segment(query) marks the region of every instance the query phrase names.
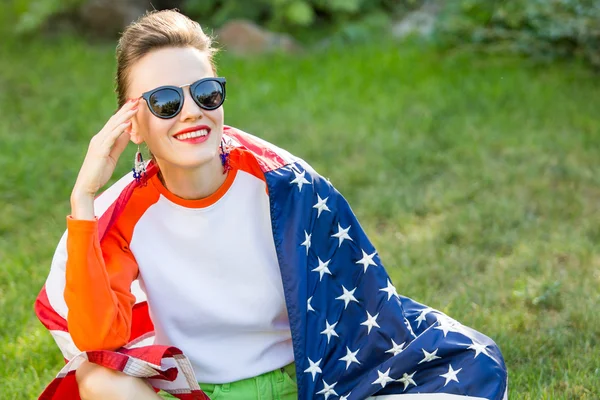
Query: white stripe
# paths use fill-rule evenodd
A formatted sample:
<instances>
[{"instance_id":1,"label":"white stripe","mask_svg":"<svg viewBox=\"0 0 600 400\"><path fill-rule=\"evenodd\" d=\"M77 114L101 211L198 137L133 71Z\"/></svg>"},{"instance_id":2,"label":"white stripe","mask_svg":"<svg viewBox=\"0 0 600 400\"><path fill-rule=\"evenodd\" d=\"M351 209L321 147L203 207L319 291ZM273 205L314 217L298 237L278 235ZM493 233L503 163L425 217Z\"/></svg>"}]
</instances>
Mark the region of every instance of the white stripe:
<instances>
[{"instance_id":1,"label":"white stripe","mask_svg":"<svg viewBox=\"0 0 600 400\"><path fill-rule=\"evenodd\" d=\"M467 399L476 400L489 400L481 397L476 397L460 395L449 394L443 393L437 394L400 394L377 396L371 396L366 400L396 400L394 399L403 400L463 400Z\"/></svg>"},{"instance_id":2,"label":"white stripe","mask_svg":"<svg viewBox=\"0 0 600 400\"><path fill-rule=\"evenodd\" d=\"M65 359L70 360L81 352L75 345L69 333L67 332L56 330L50 330L50 332L62 353Z\"/></svg>"},{"instance_id":3,"label":"white stripe","mask_svg":"<svg viewBox=\"0 0 600 400\"><path fill-rule=\"evenodd\" d=\"M64 291L66 278L65 273L66 259L67 261L66 243L67 233L66 230L60 240L52 260L50 272L45 285L47 295L50 305L61 317L65 319L67 318L68 308L64 299Z\"/></svg>"},{"instance_id":4,"label":"white stripe","mask_svg":"<svg viewBox=\"0 0 600 400\"><path fill-rule=\"evenodd\" d=\"M149 378L148 380L151 385L155 387L169 392L178 393L185 393L190 391L188 390L201 390L194 373L192 366L188 358L182 355L177 355L167 358L163 358L161 361L161 370L165 372L168 368L177 367L179 372L174 381L161 380Z\"/></svg>"},{"instance_id":5,"label":"white stripe","mask_svg":"<svg viewBox=\"0 0 600 400\"><path fill-rule=\"evenodd\" d=\"M88 360L87 353L83 352L82 352L71 359L59 372L56 377L57 378L64 378L68 373L69 372L77 369L83 362Z\"/></svg>"}]
</instances>

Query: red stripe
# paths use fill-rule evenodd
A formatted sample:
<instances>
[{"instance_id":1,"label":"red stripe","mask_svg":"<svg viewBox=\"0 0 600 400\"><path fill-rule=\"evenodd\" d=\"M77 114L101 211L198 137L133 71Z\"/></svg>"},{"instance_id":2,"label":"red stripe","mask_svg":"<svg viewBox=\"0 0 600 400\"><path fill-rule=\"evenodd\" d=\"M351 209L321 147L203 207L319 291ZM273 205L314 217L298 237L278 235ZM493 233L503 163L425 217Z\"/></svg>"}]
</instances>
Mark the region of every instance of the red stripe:
<instances>
[{"instance_id":1,"label":"red stripe","mask_svg":"<svg viewBox=\"0 0 600 400\"><path fill-rule=\"evenodd\" d=\"M67 321L58 314L51 305L48 298L45 286L44 286L38 295L35 302L34 307L35 312L38 318L48 330L55 330L67 332L68 330Z\"/></svg>"},{"instance_id":2,"label":"red stripe","mask_svg":"<svg viewBox=\"0 0 600 400\"><path fill-rule=\"evenodd\" d=\"M81 400L79 394L77 382L76 383L75 371L71 371L63 378L56 378L49 384L40 396L38 400Z\"/></svg>"},{"instance_id":3,"label":"red stripe","mask_svg":"<svg viewBox=\"0 0 600 400\"><path fill-rule=\"evenodd\" d=\"M118 352L128 356L140 359L156 365L160 365L163 358L169 358L175 355L181 355L182 351L175 347L163 345L152 345L148 346L144 346L136 348L127 349L123 348L118 350Z\"/></svg>"},{"instance_id":4,"label":"red stripe","mask_svg":"<svg viewBox=\"0 0 600 400\"><path fill-rule=\"evenodd\" d=\"M133 306L132 315L132 320L131 333L129 341L132 341L145 334L154 330L154 327L151 319L149 313L148 303L145 301L136 304Z\"/></svg>"}]
</instances>

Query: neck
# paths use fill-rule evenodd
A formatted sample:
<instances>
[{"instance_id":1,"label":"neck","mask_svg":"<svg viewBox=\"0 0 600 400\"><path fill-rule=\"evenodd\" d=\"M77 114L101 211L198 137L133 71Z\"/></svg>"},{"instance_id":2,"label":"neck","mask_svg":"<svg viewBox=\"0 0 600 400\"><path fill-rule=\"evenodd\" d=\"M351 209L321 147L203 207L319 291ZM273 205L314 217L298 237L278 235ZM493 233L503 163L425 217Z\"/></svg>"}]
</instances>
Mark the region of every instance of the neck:
<instances>
[{"instance_id":1,"label":"neck","mask_svg":"<svg viewBox=\"0 0 600 400\"><path fill-rule=\"evenodd\" d=\"M223 174L223 167L218 156L206 164L194 169L179 168L164 162L158 162L159 169L158 176L165 187L173 194L183 199L192 200L203 199L213 194L225 181L227 174Z\"/></svg>"}]
</instances>

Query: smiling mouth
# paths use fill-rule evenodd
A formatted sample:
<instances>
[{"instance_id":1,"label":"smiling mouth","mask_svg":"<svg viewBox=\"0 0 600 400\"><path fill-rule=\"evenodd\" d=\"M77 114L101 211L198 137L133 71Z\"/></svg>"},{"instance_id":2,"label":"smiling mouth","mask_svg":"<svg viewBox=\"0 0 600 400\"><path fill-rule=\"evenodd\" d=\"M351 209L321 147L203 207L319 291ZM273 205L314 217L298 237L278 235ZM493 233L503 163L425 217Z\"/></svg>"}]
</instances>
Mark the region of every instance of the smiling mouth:
<instances>
[{"instance_id":1,"label":"smiling mouth","mask_svg":"<svg viewBox=\"0 0 600 400\"><path fill-rule=\"evenodd\" d=\"M175 139L180 140L187 140L202 137L206 137L211 132L207 129L201 129L199 130L185 133L181 134L175 136Z\"/></svg>"}]
</instances>

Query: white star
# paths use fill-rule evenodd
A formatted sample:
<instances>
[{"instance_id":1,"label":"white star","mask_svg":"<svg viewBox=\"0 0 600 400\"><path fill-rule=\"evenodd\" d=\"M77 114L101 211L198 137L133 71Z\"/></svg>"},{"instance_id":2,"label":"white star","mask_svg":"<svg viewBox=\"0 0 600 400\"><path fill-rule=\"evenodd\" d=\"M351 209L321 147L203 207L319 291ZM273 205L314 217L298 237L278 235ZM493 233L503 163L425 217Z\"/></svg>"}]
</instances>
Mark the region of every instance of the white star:
<instances>
[{"instance_id":1,"label":"white star","mask_svg":"<svg viewBox=\"0 0 600 400\"><path fill-rule=\"evenodd\" d=\"M348 400L348 396L349 397L351 393L350 391L347 395L343 396L340 397L339 400Z\"/></svg>"},{"instance_id":2,"label":"white star","mask_svg":"<svg viewBox=\"0 0 600 400\"><path fill-rule=\"evenodd\" d=\"M340 300L344 300L345 304L344 310L346 308L350 302L351 301L359 302L358 301L353 295L357 288L355 288L351 291L348 291L342 284L343 294L335 299Z\"/></svg>"},{"instance_id":3,"label":"white star","mask_svg":"<svg viewBox=\"0 0 600 400\"><path fill-rule=\"evenodd\" d=\"M377 380L372 383L373 384L380 384L384 389L388 382L395 380L389 377L389 373L391 368L387 368L389 369L384 373L377 371L379 376Z\"/></svg>"},{"instance_id":4,"label":"white star","mask_svg":"<svg viewBox=\"0 0 600 400\"><path fill-rule=\"evenodd\" d=\"M312 296L307 300L307 312L310 311L316 312L314 308L313 308L311 304Z\"/></svg>"},{"instance_id":5,"label":"white star","mask_svg":"<svg viewBox=\"0 0 600 400\"><path fill-rule=\"evenodd\" d=\"M404 384L404 388L403 391L405 391L410 384L414 384L412 385L417 386L416 382L413 379L413 377L417 371L416 371L409 375L406 373L403 374L402 378L401 378L397 381Z\"/></svg>"},{"instance_id":6,"label":"white star","mask_svg":"<svg viewBox=\"0 0 600 400\"><path fill-rule=\"evenodd\" d=\"M388 296L388 301L389 301L391 297L395 295L397 297L399 297L396 289L392 284L390 280L388 279L387 283L387 287L379 290L380 291L382 291L387 292Z\"/></svg>"},{"instance_id":7,"label":"white star","mask_svg":"<svg viewBox=\"0 0 600 400\"><path fill-rule=\"evenodd\" d=\"M427 321L426 320L426 315L432 311L434 311L430 308L425 308L427 309L422 310L419 316L417 317L416 322L418 322L417 326L417 330L420 326L421 322Z\"/></svg>"},{"instance_id":8,"label":"white star","mask_svg":"<svg viewBox=\"0 0 600 400\"><path fill-rule=\"evenodd\" d=\"M420 364L424 362L428 362L432 361L436 359L440 359L442 358L436 355L436 354L439 349L435 349L432 353L427 352L425 349L422 349L422 350L424 354L424 358L417 364Z\"/></svg>"},{"instance_id":9,"label":"white star","mask_svg":"<svg viewBox=\"0 0 600 400\"><path fill-rule=\"evenodd\" d=\"M442 330L444 334L445 338L447 334L449 332L460 332L456 327L456 321L450 319L450 318L442 316L439 316L438 319L439 326L436 326L434 329Z\"/></svg>"},{"instance_id":10,"label":"white star","mask_svg":"<svg viewBox=\"0 0 600 400\"><path fill-rule=\"evenodd\" d=\"M376 266L378 265L373 261L373 257L376 255L376 251L369 255L363 250L362 249L363 258L355 263L358 264L363 264L364 268L364 272L366 272L368 267L371 265Z\"/></svg>"},{"instance_id":11,"label":"white star","mask_svg":"<svg viewBox=\"0 0 600 400\"><path fill-rule=\"evenodd\" d=\"M374 325L375 326L379 328L381 327L377 324L376 319L377 319L379 314L374 315L376 316L371 316L369 312L367 310L367 320L360 324L368 327L368 334L370 334L371 329Z\"/></svg>"},{"instance_id":12,"label":"white star","mask_svg":"<svg viewBox=\"0 0 600 400\"><path fill-rule=\"evenodd\" d=\"M339 337L339 336L335 331L334 329L338 322L337 322L332 325L329 324L327 320L326 321L326 329L320 333L327 335L327 339L328 339L327 343L329 344L329 343L331 336Z\"/></svg>"},{"instance_id":13,"label":"white star","mask_svg":"<svg viewBox=\"0 0 600 400\"><path fill-rule=\"evenodd\" d=\"M300 245L306 247L306 253L308 256L309 249L311 246L311 238L312 234L308 234L305 230L305 241Z\"/></svg>"},{"instance_id":14,"label":"white star","mask_svg":"<svg viewBox=\"0 0 600 400\"><path fill-rule=\"evenodd\" d=\"M349 236L348 231L350 230L351 226L350 224L347 228L343 229L339 223L338 224L338 231L337 233L332 235L332 237L336 237L340 240L339 241L338 247L340 247L344 240L349 239L347 240L353 241L353 239Z\"/></svg>"},{"instance_id":15,"label":"white star","mask_svg":"<svg viewBox=\"0 0 600 400\"><path fill-rule=\"evenodd\" d=\"M317 373L322 373L322 371L319 366L322 359L318 360L317 362L313 362L309 357L308 359L310 366L303 372L307 373L311 373L312 375L313 380L314 382Z\"/></svg>"},{"instance_id":16,"label":"white star","mask_svg":"<svg viewBox=\"0 0 600 400\"><path fill-rule=\"evenodd\" d=\"M397 345L393 339L392 340L392 348L386 351L386 353L392 353L392 356L395 356L401 352L402 352L405 342L402 343L398 345L398 343Z\"/></svg>"},{"instance_id":17,"label":"white star","mask_svg":"<svg viewBox=\"0 0 600 400\"><path fill-rule=\"evenodd\" d=\"M460 369L454 371L450 363L449 367L449 371L445 374L439 375L441 377L445 378L446 380L444 387L451 381L455 381L455 382L459 383L459 380L457 379L457 375L462 369L463 368L458 368Z\"/></svg>"},{"instance_id":18,"label":"white star","mask_svg":"<svg viewBox=\"0 0 600 400\"><path fill-rule=\"evenodd\" d=\"M317 203L311 208L315 208L318 209L318 214L317 218L319 218L322 211L326 211L330 212L330 209L328 208L326 203L328 199L328 197L324 198L326 199L321 199L319 195L317 194L318 199Z\"/></svg>"},{"instance_id":19,"label":"white star","mask_svg":"<svg viewBox=\"0 0 600 400\"><path fill-rule=\"evenodd\" d=\"M304 184L310 184L310 183L305 177L305 172L307 171L302 171L302 173L299 173L295 170L293 170L295 177L290 183L293 184L297 184L299 189L300 193Z\"/></svg>"},{"instance_id":20,"label":"white star","mask_svg":"<svg viewBox=\"0 0 600 400\"><path fill-rule=\"evenodd\" d=\"M337 383L338 382L336 382L331 385L329 385L323 380L324 389L320 390L322 391L317 392L317 394L322 394L325 396L325 400L327 400L329 396L333 395L337 396L339 395L335 392L334 387Z\"/></svg>"},{"instance_id":21,"label":"white star","mask_svg":"<svg viewBox=\"0 0 600 400\"><path fill-rule=\"evenodd\" d=\"M312 272L319 272L320 276L319 282L320 281L321 281L325 273L331 275L331 273L328 267L330 260L326 261L327 262L322 262L318 256L318 261L319 265L318 267L312 270Z\"/></svg>"},{"instance_id":22,"label":"white star","mask_svg":"<svg viewBox=\"0 0 600 400\"><path fill-rule=\"evenodd\" d=\"M346 370L348 369L352 362L354 362L360 364L356 357L357 353L361 350L359 349L355 352L351 352L351 351L348 346L347 348L347 352L346 356L343 357L338 360L345 361L346 363Z\"/></svg>"},{"instance_id":23,"label":"white star","mask_svg":"<svg viewBox=\"0 0 600 400\"><path fill-rule=\"evenodd\" d=\"M481 353L482 353L491 358L490 354L487 352L486 345L479 343L475 342L472 338L472 344L467 348L470 349L474 349L476 353L474 357L475 359Z\"/></svg>"}]
</instances>

